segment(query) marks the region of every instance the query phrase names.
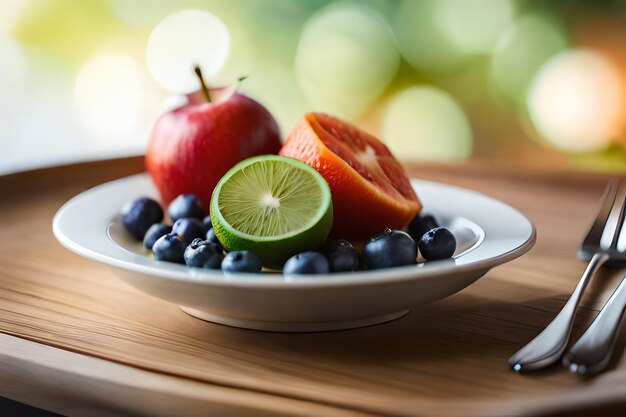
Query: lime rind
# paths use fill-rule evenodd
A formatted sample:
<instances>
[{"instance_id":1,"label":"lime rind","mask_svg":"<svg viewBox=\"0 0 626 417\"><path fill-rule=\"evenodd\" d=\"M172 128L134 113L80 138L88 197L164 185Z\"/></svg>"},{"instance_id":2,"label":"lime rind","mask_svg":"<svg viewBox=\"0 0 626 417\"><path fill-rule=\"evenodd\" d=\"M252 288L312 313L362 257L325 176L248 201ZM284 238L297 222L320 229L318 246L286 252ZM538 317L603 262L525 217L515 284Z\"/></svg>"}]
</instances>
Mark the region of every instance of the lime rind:
<instances>
[{"instance_id":1,"label":"lime rind","mask_svg":"<svg viewBox=\"0 0 626 417\"><path fill-rule=\"evenodd\" d=\"M291 157L272 155L261 155L243 160L226 173L218 183L213 193L211 204L211 211L215 210L215 214L226 221L221 209L222 205L220 201L221 190L234 174L248 166L261 162L270 161L276 161L288 163L303 171L308 172L324 192L320 192L322 200L320 206L327 206L332 210L332 201L330 188L324 178L314 169L305 163ZM285 238L299 234L317 224L321 220L324 215L324 210L319 210L317 214L310 219L305 225L288 233L271 236L261 236L249 233L235 228L227 221L222 224L223 227L231 232L247 238L259 241L274 241L281 238Z\"/></svg>"},{"instance_id":2,"label":"lime rind","mask_svg":"<svg viewBox=\"0 0 626 417\"><path fill-rule=\"evenodd\" d=\"M211 214L216 235L227 250L253 250L263 259L265 266L280 267L286 258L300 251L316 249L324 243L332 225L332 201L330 188L322 176L310 166L294 158L274 155L263 155L247 159L234 166L218 183L213 193L211 203Z\"/></svg>"},{"instance_id":3,"label":"lime rind","mask_svg":"<svg viewBox=\"0 0 626 417\"><path fill-rule=\"evenodd\" d=\"M323 206L325 195L318 182L313 179L310 173L303 170L284 169L282 165L277 165L273 159L253 163L239 168L220 189L218 206L225 221L239 232L258 237L278 237L306 229L311 220L315 221L319 206ZM292 185L300 184L297 188Z\"/></svg>"}]
</instances>

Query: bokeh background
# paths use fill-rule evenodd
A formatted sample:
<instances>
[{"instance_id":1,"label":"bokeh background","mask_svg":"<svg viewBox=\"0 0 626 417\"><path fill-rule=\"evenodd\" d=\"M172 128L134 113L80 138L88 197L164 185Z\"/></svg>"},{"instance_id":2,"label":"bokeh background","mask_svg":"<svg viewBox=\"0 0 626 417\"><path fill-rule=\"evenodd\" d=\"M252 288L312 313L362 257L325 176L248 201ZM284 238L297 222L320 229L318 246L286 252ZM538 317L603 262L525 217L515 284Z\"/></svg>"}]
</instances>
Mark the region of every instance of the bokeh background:
<instances>
[{"instance_id":1,"label":"bokeh background","mask_svg":"<svg viewBox=\"0 0 626 417\"><path fill-rule=\"evenodd\" d=\"M371 0L351 1L301 0L0 0L0 174L71 161L142 153L155 118L185 98L155 82L145 55L151 33L165 18L183 10L209 11L226 26L230 40L225 64L207 76L210 85L234 85L240 76L249 76L238 88L264 104L276 116L284 137L302 114L311 110L328 112L353 122L383 139L397 156L406 161L480 161L528 169L573 169L626 172L626 1L524 0ZM173 45L193 45L195 34L207 29L191 21L170 33ZM210 61L214 48L195 48ZM162 62L182 62L175 56L162 56Z\"/></svg>"}]
</instances>

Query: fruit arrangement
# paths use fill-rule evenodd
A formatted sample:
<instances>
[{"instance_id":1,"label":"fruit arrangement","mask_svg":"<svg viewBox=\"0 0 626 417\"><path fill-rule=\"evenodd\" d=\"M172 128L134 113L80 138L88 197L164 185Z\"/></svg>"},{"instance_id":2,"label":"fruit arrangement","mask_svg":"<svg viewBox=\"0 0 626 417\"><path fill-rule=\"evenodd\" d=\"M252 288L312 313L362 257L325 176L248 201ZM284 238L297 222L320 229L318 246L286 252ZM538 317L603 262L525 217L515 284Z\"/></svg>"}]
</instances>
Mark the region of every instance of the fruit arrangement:
<instances>
[{"instance_id":1,"label":"fruit arrangement","mask_svg":"<svg viewBox=\"0 0 626 417\"><path fill-rule=\"evenodd\" d=\"M192 194L179 195L169 206L167 212L170 219L174 219L181 208L187 213L201 214L202 221L192 217L178 218L173 225L162 223L163 211L157 202L145 197L128 202L122 210L122 221L131 236L140 240L132 231L146 229L146 224L158 218L146 231L143 240L143 245L157 260L185 264L191 267L222 270L226 272L244 272L261 273L263 266L277 270L281 268L284 274L320 274L357 271L367 269L380 269L415 264L419 261L430 261L451 258L456 248L456 241L453 234L446 228L438 226L432 215L417 215L411 222L407 231L387 228L369 237L363 244L361 254L350 241L343 239L325 240L331 225L327 220L314 224L315 234L313 238L306 234L297 236L300 242L294 244L293 238L275 234L266 239L258 235L249 242L238 242L222 230L230 227L223 218L214 222L211 215L204 216L204 212L197 212L195 207L200 206L200 200ZM216 234L214 223L219 230ZM224 236L221 241L217 235ZM290 213L290 207L285 210Z\"/></svg>"},{"instance_id":2,"label":"fruit arrangement","mask_svg":"<svg viewBox=\"0 0 626 417\"><path fill-rule=\"evenodd\" d=\"M146 155L146 168L160 194L163 207L153 199L142 197L125 204L121 211L122 221L131 236L158 260L183 264L192 267L237 272L260 273L263 267L289 274L320 274L395 267L452 257L456 249L456 237L448 230L439 226L434 216L420 214L422 206L401 166L382 142L357 128L325 114L309 113L303 116L281 146L277 125L269 112L260 104L238 92L208 89L202 81L204 95L194 94L189 97L189 103L162 116L154 127Z\"/></svg>"}]
</instances>

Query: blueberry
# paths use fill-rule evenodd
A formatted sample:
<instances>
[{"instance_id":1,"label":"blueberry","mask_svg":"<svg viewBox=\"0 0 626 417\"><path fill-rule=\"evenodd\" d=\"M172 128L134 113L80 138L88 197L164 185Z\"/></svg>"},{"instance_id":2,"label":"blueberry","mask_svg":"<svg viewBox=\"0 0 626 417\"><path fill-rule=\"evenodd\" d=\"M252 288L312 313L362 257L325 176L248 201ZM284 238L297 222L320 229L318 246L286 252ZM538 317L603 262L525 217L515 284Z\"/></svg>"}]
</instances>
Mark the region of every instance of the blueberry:
<instances>
[{"instance_id":1,"label":"blueberry","mask_svg":"<svg viewBox=\"0 0 626 417\"><path fill-rule=\"evenodd\" d=\"M202 222L204 226L206 231L207 231L213 227L212 225L212 221L210 215L208 215L203 218Z\"/></svg>"},{"instance_id":2,"label":"blueberry","mask_svg":"<svg viewBox=\"0 0 626 417\"><path fill-rule=\"evenodd\" d=\"M219 269L223 259L223 253L215 245L210 242L197 238L193 240L191 244L184 250L184 260L187 266L211 269Z\"/></svg>"},{"instance_id":3,"label":"blueberry","mask_svg":"<svg viewBox=\"0 0 626 417\"><path fill-rule=\"evenodd\" d=\"M408 233L398 230L392 230L387 228L384 232L371 236L366 242L363 248L363 258L366 265L371 269L377 269L415 264L417 255L417 248L415 242Z\"/></svg>"},{"instance_id":4,"label":"blueberry","mask_svg":"<svg viewBox=\"0 0 626 417\"><path fill-rule=\"evenodd\" d=\"M194 218L201 221L205 216L205 212L201 202L194 194L181 194L171 202L168 208L168 214L172 222L175 222L180 219L185 218Z\"/></svg>"},{"instance_id":5,"label":"blueberry","mask_svg":"<svg viewBox=\"0 0 626 417\"><path fill-rule=\"evenodd\" d=\"M143 242L144 246L148 249L152 249L155 242L162 236L166 234L171 233L172 229L172 226L162 223L155 223L149 228L144 237Z\"/></svg>"},{"instance_id":6,"label":"blueberry","mask_svg":"<svg viewBox=\"0 0 626 417\"><path fill-rule=\"evenodd\" d=\"M443 227L437 227L425 233L419 242L419 250L423 258L427 260L435 260L446 259L452 257L456 249L456 240L453 234L447 229Z\"/></svg>"},{"instance_id":7,"label":"blueberry","mask_svg":"<svg viewBox=\"0 0 626 417\"><path fill-rule=\"evenodd\" d=\"M229 272L250 272L257 273L261 272L262 266L261 260L254 252L248 251L235 251L227 254L224 258L221 265L222 270Z\"/></svg>"},{"instance_id":8,"label":"blueberry","mask_svg":"<svg viewBox=\"0 0 626 417\"><path fill-rule=\"evenodd\" d=\"M155 259L165 261L179 263L184 263L185 244L181 237L175 233L170 233L160 237L153 245L152 249Z\"/></svg>"},{"instance_id":9,"label":"blueberry","mask_svg":"<svg viewBox=\"0 0 626 417\"><path fill-rule=\"evenodd\" d=\"M177 220L172 227L172 232L176 233L182 236L183 239L186 244L190 244L194 239L203 237L204 233L204 227L200 221L194 218L183 218Z\"/></svg>"},{"instance_id":10,"label":"blueberry","mask_svg":"<svg viewBox=\"0 0 626 417\"><path fill-rule=\"evenodd\" d=\"M213 228L212 228L207 231L205 236L206 240L214 244L220 248L221 250L225 250L224 249L221 243L217 237L215 233Z\"/></svg>"},{"instance_id":11,"label":"blueberry","mask_svg":"<svg viewBox=\"0 0 626 417\"><path fill-rule=\"evenodd\" d=\"M330 267L327 259L319 252L308 251L302 252L293 256L286 261L283 267L283 274L324 274L329 273Z\"/></svg>"},{"instance_id":12,"label":"blueberry","mask_svg":"<svg viewBox=\"0 0 626 417\"><path fill-rule=\"evenodd\" d=\"M331 272L341 272L354 271L358 269L360 264L359 255L353 246L349 241L341 239L330 241L324 248L324 253L328 260Z\"/></svg>"},{"instance_id":13,"label":"blueberry","mask_svg":"<svg viewBox=\"0 0 626 417\"><path fill-rule=\"evenodd\" d=\"M163 218L163 211L160 205L152 199L146 197L142 197L128 202L121 209L122 220L125 227L136 240L141 241L152 224L160 222Z\"/></svg>"},{"instance_id":14,"label":"blueberry","mask_svg":"<svg viewBox=\"0 0 626 417\"><path fill-rule=\"evenodd\" d=\"M430 230L439 226L436 220L432 215L426 214L420 214L413 219L410 223L408 227L408 231L409 235L413 238L415 242L419 242L423 235Z\"/></svg>"}]
</instances>

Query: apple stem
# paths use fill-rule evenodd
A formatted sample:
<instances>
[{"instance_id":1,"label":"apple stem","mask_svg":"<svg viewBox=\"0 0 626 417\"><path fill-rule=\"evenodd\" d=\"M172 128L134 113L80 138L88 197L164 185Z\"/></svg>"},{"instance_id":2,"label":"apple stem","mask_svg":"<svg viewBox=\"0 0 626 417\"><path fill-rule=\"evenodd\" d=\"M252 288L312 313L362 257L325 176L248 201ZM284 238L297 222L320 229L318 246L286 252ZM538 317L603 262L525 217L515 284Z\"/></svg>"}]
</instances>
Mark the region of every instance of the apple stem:
<instances>
[{"instance_id":1,"label":"apple stem","mask_svg":"<svg viewBox=\"0 0 626 417\"><path fill-rule=\"evenodd\" d=\"M202 72L199 66L195 66L194 71L198 78L201 85L202 90L205 97L210 104L211 100L210 94L202 75Z\"/></svg>"}]
</instances>

